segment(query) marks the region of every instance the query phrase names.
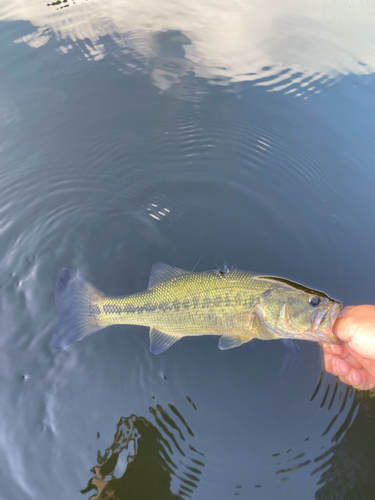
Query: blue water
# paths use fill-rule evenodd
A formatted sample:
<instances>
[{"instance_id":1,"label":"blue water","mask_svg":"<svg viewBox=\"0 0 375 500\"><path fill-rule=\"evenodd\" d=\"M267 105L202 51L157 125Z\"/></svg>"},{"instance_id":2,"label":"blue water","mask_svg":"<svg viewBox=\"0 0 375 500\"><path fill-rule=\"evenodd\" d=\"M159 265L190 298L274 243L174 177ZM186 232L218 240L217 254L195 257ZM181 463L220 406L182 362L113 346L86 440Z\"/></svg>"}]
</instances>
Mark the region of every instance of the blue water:
<instances>
[{"instance_id":1,"label":"blue water","mask_svg":"<svg viewBox=\"0 0 375 500\"><path fill-rule=\"evenodd\" d=\"M374 303L373 289L375 234L375 105L374 8L371 2L247 2L109 2L70 0L54 6L35 0L26 4L0 2L0 333L0 499L168 499L225 500L229 498L366 500L375 497L375 399L368 393L355 392L323 371L320 346L304 341L254 341L229 351L219 351L215 337L185 338L158 357L150 353L147 328L131 326L113 326L63 351L54 352L50 346L58 314L52 293L61 267L74 268L107 294L122 295L146 289L152 264L158 261L196 272L226 266L281 276L323 291L346 304Z\"/></svg>"}]
</instances>

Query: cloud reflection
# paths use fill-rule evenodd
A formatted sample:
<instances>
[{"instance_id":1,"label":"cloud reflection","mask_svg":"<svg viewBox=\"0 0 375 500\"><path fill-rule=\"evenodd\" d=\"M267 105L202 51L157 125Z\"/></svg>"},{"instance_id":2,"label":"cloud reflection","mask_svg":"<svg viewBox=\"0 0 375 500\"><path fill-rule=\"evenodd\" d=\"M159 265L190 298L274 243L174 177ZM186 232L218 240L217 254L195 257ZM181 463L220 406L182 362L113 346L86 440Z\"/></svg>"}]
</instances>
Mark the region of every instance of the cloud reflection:
<instances>
[{"instance_id":1,"label":"cloud reflection","mask_svg":"<svg viewBox=\"0 0 375 500\"><path fill-rule=\"evenodd\" d=\"M193 0L189 2L178 0L142 0L135 2L113 0L109 2L72 0L57 5L41 6L37 0L21 4L9 4L0 11L0 20L29 20L37 29L33 33L15 40L37 48L48 42L52 34L61 42L60 50L62 54L78 43L86 59L101 60L109 51L113 55L113 45L110 49L106 40L111 39L118 49L118 68L129 73L147 67L154 84L163 91L177 85L191 74L212 84L225 85L246 81L253 81L272 90L292 92L302 96L317 92L344 73L369 74L375 70L375 58L373 36L375 21L375 5L370 2L349 2L342 0L336 0L328 3L322 0L307 1L291 0L287 3L276 0L239 0L229 3L223 0L207 1ZM194 88L193 93L205 92L201 89Z\"/></svg>"}]
</instances>

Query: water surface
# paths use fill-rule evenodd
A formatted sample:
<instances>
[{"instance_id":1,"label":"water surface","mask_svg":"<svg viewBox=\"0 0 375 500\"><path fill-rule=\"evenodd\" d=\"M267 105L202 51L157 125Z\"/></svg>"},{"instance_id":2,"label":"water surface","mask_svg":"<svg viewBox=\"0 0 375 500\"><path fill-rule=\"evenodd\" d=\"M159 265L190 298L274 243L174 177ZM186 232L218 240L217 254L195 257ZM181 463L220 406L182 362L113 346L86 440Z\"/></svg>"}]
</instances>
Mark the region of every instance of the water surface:
<instances>
[{"instance_id":1,"label":"water surface","mask_svg":"<svg viewBox=\"0 0 375 500\"><path fill-rule=\"evenodd\" d=\"M57 315L52 292L61 267L74 268L107 294L121 295L146 289L152 264L158 261L198 271L228 266L285 277L323 291L347 304L374 303L373 286L375 235L374 171L375 149L374 7L372 2L276 2L184 2L68 1L60 3L35 0L24 3L0 2L0 179L1 185L0 212L0 379L2 399L0 426L0 499L208 499L248 498L364 500L375 497L375 400L342 384L323 371L319 345L300 341L251 342L231 351L218 351L216 337L186 338L158 357L150 354L147 329L133 326L113 326L64 351L54 352L50 346Z\"/></svg>"}]
</instances>

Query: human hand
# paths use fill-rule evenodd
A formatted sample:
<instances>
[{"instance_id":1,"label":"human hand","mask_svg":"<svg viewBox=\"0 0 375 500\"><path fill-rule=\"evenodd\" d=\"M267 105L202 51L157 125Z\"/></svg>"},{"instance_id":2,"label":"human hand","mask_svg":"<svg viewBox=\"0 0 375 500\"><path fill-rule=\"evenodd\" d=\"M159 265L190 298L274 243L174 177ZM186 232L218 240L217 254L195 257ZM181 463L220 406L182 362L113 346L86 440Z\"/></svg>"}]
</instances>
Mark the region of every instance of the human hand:
<instances>
[{"instance_id":1,"label":"human hand","mask_svg":"<svg viewBox=\"0 0 375 500\"><path fill-rule=\"evenodd\" d=\"M327 371L339 377L341 381L357 389L364 390L375 389L375 306L371 305L348 306L341 311L333 327L333 332L339 339L343 341L343 345L337 345L320 343L323 350L325 367Z\"/></svg>"}]
</instances>

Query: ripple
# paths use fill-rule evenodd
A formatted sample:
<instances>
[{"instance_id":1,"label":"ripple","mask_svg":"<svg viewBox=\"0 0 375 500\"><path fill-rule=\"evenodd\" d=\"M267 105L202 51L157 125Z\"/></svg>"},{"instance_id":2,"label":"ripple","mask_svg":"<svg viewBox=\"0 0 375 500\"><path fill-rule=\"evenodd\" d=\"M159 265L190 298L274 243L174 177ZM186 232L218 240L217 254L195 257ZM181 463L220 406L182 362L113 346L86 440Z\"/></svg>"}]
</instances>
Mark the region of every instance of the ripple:
<instances>
[{"instance_id":1,"label":"ripple","mask_svg":"<svg viewBox=\"0 0 375 500\"><path fill-rule=\"evenodd\" d=\"M271 454L277 461L275 474L280 476L280 481L286 481L301 468L309 468L311 476L326 474L334 457L339 453L338 445L349 431L359 411L359 403L354 389L344 385L323 371L319 381L311 398L312 408L312 419L316 421L324 410L331 414L330 421L322 431L320 437L315 435L311 441L309 436L285 451ZM332 480L334 475L328 474Z\"/></svg>"},{"instance_id":2,"label":"ripple","mask_svg":"<svg viewBox=\"0 0 375 500\"><path fill-rule=\"evenodd\" d=\"M102 499L121 494L124 498L129 494L135 499L154 498L167 499L177 498L171 491L175 489L179 497L190 498L199 485L205 464L204 455L194 448L190 442L194 435L192 431L178 410L170 403L167 410L158 403L155 407L151 406L149 410L153 421L134 415L127 417L122 417L118 423L116 432L112 445L106 449L104 454L98 452L97 463L91 470L95 475L81 493L87 493L96 488L97 493L89 499Z\"/></svg>"},{"instance_id":3,"label":"ripple","mask_svg":"<svg viewBox=\"0 0 375 500\"><path fill-rule=\"evenodd\" d=\"M67 0L56 5L50 3L42 6L38 2L23 4L21 8L16 2L4 4L0 11L0 20L28 20L38 29L15 40L36 49L48 43L52 36L60 41L61 57L74 46L78 47L83 58L89 61L96 61L112 56L118 69L127 73L147 69L154 84L163 91L171 89L180 98L199 101L204 88L189 78L190 73L215 85L229 85L249 81L270 91L289 93L304 99L321 92L348 73L367 74L374 72L375 64L373 50L374 7L368 2L358 2L348 7L341 2L302 4L295 0L286 5L270 0L266 4L257 0L251 3L239 1L230 6L221 0L209 3L195 2L188 5L184 1L174 2L167 0L157 3L144 0L135 5L114 1L104 3L97 0L87 2Z\"/></svg>"}]
</instances>

